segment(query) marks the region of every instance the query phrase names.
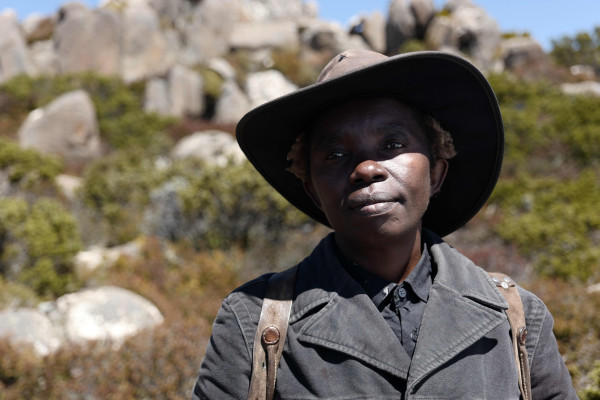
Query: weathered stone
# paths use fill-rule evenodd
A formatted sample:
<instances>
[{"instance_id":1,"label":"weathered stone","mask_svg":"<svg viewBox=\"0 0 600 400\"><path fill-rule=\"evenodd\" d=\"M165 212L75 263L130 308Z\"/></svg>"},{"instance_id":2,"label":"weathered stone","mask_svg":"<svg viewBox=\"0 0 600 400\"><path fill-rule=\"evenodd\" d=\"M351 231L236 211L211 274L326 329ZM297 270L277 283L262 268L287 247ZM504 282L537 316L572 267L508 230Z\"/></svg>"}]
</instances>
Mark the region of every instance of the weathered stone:
<instances>
[{"instance_id":1,"label":"weathered stone","mask_svg":"<svg viewBox=\"0 0 600 400\"><path fill-rule=\"evenodd\" d=\"M436 13L434 0L411 0L411 10L415 18L416 26L415 33L417 38L422 39L430 23L434 17Z\"/></svg>"},{"instance_id":2,"label":"weathered stone","mask_svg":"<svg viewBox=\"0 0 600 400\"><path fill-rule=\"evenodd\" d=\"M426 41L431 47L439 49L444 46L449 46L468 56L479 68L486 70L491 68L500 43L501 35L496 21L486 14L485 10L466 1L457 3L448 16L439 16L433 19L426 33Z\"/></svg>"},{"instance_id":3,"label":"weathered stone","mask_svg":"<svg viewBox=\"0 0 600 400\"><path fill-rule=\"evenodd\" d=\"M192 2L184 0L149 0L148 3L151 7L155 9L157 13L163 21L166 20L170 22L172 26L176 26L181 19L192 10Z\"/></svg>"},{"instance_id":4,"label":"weathered stone","mask_svg":"<svg viewBox=\"0 0 600 400\"><path fill-rule=\"evenodd\" d=\"M222 58L214 58L207 61L207 66L211 69L216 72L225 80L231 80L236 78L236 72L229 62Z\"/></svg>"},{"instance_id":5,"label":"weathered stone","mask_svg":"<svg viewBox=\"0 0 600 400\"><path fill-rule=\"evenodd\" d=\"M63 94L43 108L37 109L31 112L19 130L18 135L21 146L28 148L33 148L45 153L62 155L68 164L85 162L100 156L101 152L99 132L95 109L89 96L83 89Z\"/></svg>"},{"instance_id":6,"label":"weathered stone","mask_svg":"<svg viewBox=\"0 0 600 400\"><path fill-rule=\"evenodd\" d=\"M388 53L396 53L405 41L416 36L416 20L411 8L410 0L392 0L389 7L388 15L388 19L386 27L387 49Z\"/></svg>"},{"instance_id":7,"label":"weathered stone","mask_svg":"<svg viewBox=\"0 0 600 400\"><path fill-rule=\"evenodd\" d=\"M22 26L23 32L25 39L28 43L31 43L42 40L47 40L51 38L53 34L56 20L54 16L45 16L37 14L32 14L23 21Z\"/></svg>"},{"instance_id":8,"label":"weathered stone","mask_svg":"<svg viewBox=\"0 0 600 400\"><path fill-rule=\"evenodd\" d=\"M163 318L160 312L152 303L140 296L130 291L115 286L105 286L94 289L90 289L65 295L56 300L55 305L56 310L53 314L56 319L55 323L64 325L65 334L68 340L75 343L81 343L92 340L113 342L117 344L145 329L152 328L163 323Z\"/></svg>"},{"instance_id":9,"label":"weathered stone","mask_svg":"<svg viewBox=\"0 0 600 400\"><path fill-rule=\"evenodd\" d=\"M597 80L598 76L594 67L589 65L574 65L569 68L571 75L581 80Z\"/></svg>"},{"instance_id":10,"label":"weathered stone","mask_svg":"<svg viewBox=\"0 0 600 400\"><path fill-rule=\"evenodd\" d=\"M500 58L503 63L504 69L512 71L521 76L532 77L539 76L548 70L550 66L550 62L549 58L544 51L539 43L530 37L514 37L501 42L500 49Z\"/></svg>"},{"instance_id":11,"label":"weathered stone","mask_svg":"<svg viewBox=\"0 0 600 400\"><path fill-rule=\"evenodd\" d=\"M571 83L567 83L561 84L560 88L562 92L571 95L589 95L597 97L600 97L600 82L594 81L583 81L585 82Z\"/></svg>"},{"instance_id":12,"label":"weathered stone","mask_svg":"<svg viewBox=\"0 0 600 400\"><path fill-rule=\"evenodd\" d=\"M170 106L168 86L166 79L158 78L154 78L146 82L144 101L144 111L148 113L153 112L165 116L169 115L170 111Z\"/></svg>"},{"instance_id":13,"label":"weathered stone","mask_svg":"<svg viewBox=\"0 0 600 400\"><path fill-rule=\"evenodd\" d=\"M63 6L59 15L64 14L60 19L55 29L54 42L59 62L59 69L61 73L69 73L91 71L105 75L117 75L120 71L120 46L123 29L119 16L116 12L106 9L99 9L92 12L77 8L65 11Z\"/></svg>"},{"instance_id":14,"label":"weathered stone","mask_svg":"<svg viewBox=\"0 0 600 400\"><path fill-rule=\"evenodd\" d=\"M232 79L224 82L222 87L222 91L215 107L214 121L219 123L228 124L234 124L238 122L244 114L251 109L250 102L247 96L239 87L235 81Z\"/></svg>"},{"instance_id":15,"label":"weathered stone","mask_svg":"<svg viewBox=\"0 0 600 400\"><path fill-rule=\"evenodd\" d=\"M57 350L63 343L64 339L60 330L55 328L52 324L50 319L43 313L35 309L25 308L0 310L0 337L6 338L15 345L31 345L35 352L41 356L45 356Z\"/></svg>"},{"instance_id":16,"label":"weathered stone","mask_svg":"<svg viewBox=\"0 0 600 400\"><path fill-rule=\"evenodd\" d=\"M201 75L197 72L180 65L176 65L169 71L168 80L169 99L170 105L170 115L180 117L187 115L196 116L202 113L204 106L203 80Z\"/></svg>"},{"instance_id":17,"label":"weathered stone","mask_svg":"<svg viewBox=\"0 0 600 400\"><path fill-rule=\"evenodd\" d=\"M301 34L301 42L304 47L308 49L320 52L324 52L329 54L328 59L339 53L348 49L369 49L368 45L362 38L355 35L349 35L348 32L337 23L317 20L308 24Z\"/></svg>"},{"instance_id":18,"label":"weathered stone","mask_svg":"<svg viewBox=\"0 0 600 400\"><path fill-rule=\"evenodd\" d=\"M382 53L386 51L386 22L382 13L378 12L373 12L370 16L362 17L361 20L361 26L362 30L361 35L370 47L375 51Z\"/></svg>"},{"instance_id":19,"label":"weathered stone","mask_svg":"<svg viewBox=\"0 0 600 400\"><path fill-rule=\"evenodd\" d=\"M244 16L249 20L255 22L262 22L278 20L296 20L304 18L316 18L318 14L318 8L315 2L306 2L303 0L250 0L242 3Z\"/></svg>"},{"instance_id":20,"label":"weathered stone","mask_svg":"<svg viewBox=\"0 0 600 400\"><path fill-rule=\"evenodd\" d=\"M161 30L159 21L155 11L147 6L128 7L123 13L123 30L121 75L124 81L129 82L141 80L156 75L164 74L175 61L167 50L167 41Z\"/></svg>"},{"instance_id":21,"label":"weathered stone","mask_svg":"<svg viewBox=\"0 0 600 400\"><path fill-rule=\"evenodd\" d=\"M0 15L0 83L5 81L20 74L25 74L32 75L36 72L24 38L21 33L16 17L4 14Z\"/></svg>"},{"instance_id":22,"label":"weathered stone","mask_svg":"<svg viewBox=\"0 0 600 400\"><path fill-rule=\"evenodd\" d=\"M184 215L182 202L179 196L179 191L184 190L190 185L186 180L181 177L177 177L166 182L159 187L153 190L150 194L150 206L145 210L143 229L148 235L171 241L176 241L186 237L190 228L190 220Z\"/></svg>"},{"instance_id":23,"label":"weathered stone","mask_svg":"<svg viewBox=\"0 0 600 400\"><path fill-rule=\"evenodd\" d=\"M247 78L246 87L246 91L250 100L251 109L262 104L291 92L297 90L297 86L286 79L279 71L273 70L265 71L249 74Z\"/></svg>"},{"instance_id":24,"label":"weathered stone","mask_svg":"<svg viewBox=\"0 0 600 400\"><path fill-rule=\"evenodd\" d=\"M238 21L237 15L238 2L234 0L203 0L194 10L190 17L191 20L182 27L184 42L186 46L182 53L182 59L185 65L194 65L211 58L221 56L227 54L229 49L229 39L235 25Z\"/></svg>"},{"instance_id":25,"label":"weathered stone","mask_svg":"<svg viewBox=\"0 0 600 400\"><path fill-rule=\"evenodd\" d=\"M46 40L34 42L30 47L30 51L31 57L38 75L50 76L57 75L59 68L59 62L54 47L53 41L51 40Z\"/></svg>"},{"instance_id":26,"label":"weathered stone","mask_svg":"<svg viewBox=\"0 0 600 400\"><path fill-rule=\"evenodd\" d=\"M84 276L100 268L108 268L118 261L118 259L124 256L132 258L136 258L141 255L142 247L141 243L135 241L123 245L106 248L98 246L94 246L78 253L73 259L75 270L79 276Z\"/></svg>"},{"instance_id":27,"label":"weathered stone","mask_svg":"<svg viewBox=\"0 0 600 400\"><path fill-rule=\"evenodd\" d=\"M182 139L176 144L171 154L174 159L196 158L211 164L215 164L221 166L226 165L229 160L239 163L245 159L244 155L233 136L228 133L215 130L197 132Z\"/></svg>"},{"instance_id":28,"label":"weathered stone","mask_svg":"<svg viewBox=\"0 0 600 400\"><path fill-rule=\"evenodd\" d=\"M59 174L55 179L56 184L61 192L65 197L71 201L74 201L76 198L76 194L77 190L82 186L83 178L75 176L63 174Z\"/></svg>"},{"instance_id":29,"label":"weathered stone","mask_svg":"<svg viewBox=\"0 0 600 400\"><path fill-rule=\"evenodd\" d=\"M247 23L236 24L231 34L230 41L230 49L254 49L267 48L290 49L297 48L299 44L298 27L296 23L292 21L277 21L273 22Z\"/></svg>"}]
</instances>

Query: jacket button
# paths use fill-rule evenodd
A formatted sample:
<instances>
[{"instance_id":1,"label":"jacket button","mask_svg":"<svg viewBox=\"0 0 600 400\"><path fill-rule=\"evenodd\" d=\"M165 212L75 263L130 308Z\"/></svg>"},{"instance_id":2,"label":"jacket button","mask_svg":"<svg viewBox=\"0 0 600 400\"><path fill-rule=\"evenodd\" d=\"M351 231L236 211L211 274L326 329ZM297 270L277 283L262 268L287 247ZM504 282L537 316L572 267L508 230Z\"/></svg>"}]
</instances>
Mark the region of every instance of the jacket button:
<instances>
[{"instance_id":1,"label":"jacket button","mask_svg":"<svg viewBox=\"0 0 600 400\"><path fill-rule=\"evenodd\" d=\"M405 300L407 292L405 291L407 290L402 287L398 287L397 291L396 292L398 299L403 301L404 300Z\"/></svg>"},{"instance_id":2,"label":"jacket button","mask_svg":"<svg viewBox=\"0 0 600 400\"><path fill-rule=\"evenodd\" d=\"M415 328L411 333L411 335L410 335L413 342L416 342L418 338L418 332Z\"/></svg>"}]
</instances>

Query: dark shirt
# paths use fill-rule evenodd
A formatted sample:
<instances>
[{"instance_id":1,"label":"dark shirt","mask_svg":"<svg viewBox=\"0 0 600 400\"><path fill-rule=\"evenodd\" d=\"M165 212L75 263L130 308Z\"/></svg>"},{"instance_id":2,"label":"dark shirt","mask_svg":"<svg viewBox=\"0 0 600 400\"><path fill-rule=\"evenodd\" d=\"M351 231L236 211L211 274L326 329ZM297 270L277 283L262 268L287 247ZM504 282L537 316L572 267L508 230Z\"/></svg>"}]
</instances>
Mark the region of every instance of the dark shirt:
<instances>
[{"instance_id":1,"label":"dark shirt","mask_svg":"<svg viewBox=\"0 0 600 400\"><path fill-rule=\"evenodd\" d=\"M432 284L432 269L431 260L427 246L423 246L421 259L406 279L399 284L389 281L370 272L357 264L352 262L343 256L336 246L336 253L346 271L358 282L379 310L411 359L412 357L417 339L422 318Z\"/></svg>"}]
</instances>

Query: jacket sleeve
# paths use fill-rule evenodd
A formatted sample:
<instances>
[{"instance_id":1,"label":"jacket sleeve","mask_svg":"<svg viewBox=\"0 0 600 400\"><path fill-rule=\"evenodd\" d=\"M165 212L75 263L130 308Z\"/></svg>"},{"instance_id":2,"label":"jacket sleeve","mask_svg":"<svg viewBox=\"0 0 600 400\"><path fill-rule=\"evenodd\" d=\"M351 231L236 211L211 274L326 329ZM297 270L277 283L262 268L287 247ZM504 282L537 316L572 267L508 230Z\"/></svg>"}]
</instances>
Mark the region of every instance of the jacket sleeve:
<instances>
[{"instance_id":1,"label":"jacket sleeve","mask_svg":"<svg viewBox=\"0 0 600 400\"><path fill-rule=\"evenodd\" d=\"M527 315L527 322L530 339L527 345L530 362L532 398L537 400L548 399L564 400L579 399L572 385L572 380L564 362L559 352L557 342L553 332L554 321L552 315L540 299L530 294L534 299L526 299L530 306Z\"/></svg>"},{"instance_id":2,"label":"jacket sleeve","mask_svg":"<svg viewBox=\"0 0 600 400\"><path fill-rule=\"evenodd\" d=\"M211 336L192 395L192 400L207 399L213 400L230 399L245 399L248 393L251 370L251 352L248 346L253 343L253 333L244 328L252 325L250 315L234 293L224 300L221 308L214 322ZM250 335L250 342L247 341Z\"/></svg>"}]
</instances>

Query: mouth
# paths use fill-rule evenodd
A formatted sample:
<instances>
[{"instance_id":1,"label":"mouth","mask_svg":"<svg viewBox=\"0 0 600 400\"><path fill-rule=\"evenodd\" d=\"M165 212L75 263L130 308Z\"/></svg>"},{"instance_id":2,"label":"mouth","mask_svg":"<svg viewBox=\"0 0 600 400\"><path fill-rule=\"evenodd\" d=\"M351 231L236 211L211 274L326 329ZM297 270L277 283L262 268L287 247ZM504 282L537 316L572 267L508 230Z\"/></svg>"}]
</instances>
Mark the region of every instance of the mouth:
<instances>
[{"instance_id":1,"label":"mouth","mask_svg":"<svg viewBox=\"0 0 600 400\"><path fill-rule=\"evenodd\" d=\"M374 215L384 213L396 205L396 204L402 202L398 199L385 193L374 193L372 194L358 194L349 196L347 204L349 209L365 215Z\"/></svg>"}]
</instances>

